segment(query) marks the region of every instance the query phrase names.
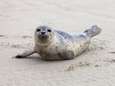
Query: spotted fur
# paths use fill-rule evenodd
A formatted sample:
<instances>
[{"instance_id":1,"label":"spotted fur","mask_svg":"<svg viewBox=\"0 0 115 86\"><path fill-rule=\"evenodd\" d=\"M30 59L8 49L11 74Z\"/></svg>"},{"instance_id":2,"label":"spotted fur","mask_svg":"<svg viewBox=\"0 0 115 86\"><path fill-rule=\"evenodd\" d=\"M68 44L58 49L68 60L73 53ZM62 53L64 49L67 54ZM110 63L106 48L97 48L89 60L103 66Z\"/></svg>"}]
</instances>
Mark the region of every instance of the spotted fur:
<instances>
[{"instance_id":1,"label":"spotted fur","mask_svg":"<svg viewBox=\"0 0 115 86\"><path fill-rule=\"evenodd\" d=\"M33 50L30 52L29 50L29 53L18 55L15 57L19 58L22 57L26 57L34 53L38 53L41 57L42 59L47 60L55 60L59 59L68 60L72 59L76 57L82 53L86 50L87 50L90 43L91 38L96 35L100 33L101 29L97 26L93 26L89 29L88 29L83 32L78 34L79 33L70 33L57 30L50 28L52 27L44 26L40 26L36 29L40 29L40 30L36 30L35 33L35 46ZM46 36L47 36L45 40L45 41L42 40L45 38L39 38L39 36L44 36L44 35L41 35L41 32L39 31L45 31L45 36Z\"/></svg>"}]
</instances>

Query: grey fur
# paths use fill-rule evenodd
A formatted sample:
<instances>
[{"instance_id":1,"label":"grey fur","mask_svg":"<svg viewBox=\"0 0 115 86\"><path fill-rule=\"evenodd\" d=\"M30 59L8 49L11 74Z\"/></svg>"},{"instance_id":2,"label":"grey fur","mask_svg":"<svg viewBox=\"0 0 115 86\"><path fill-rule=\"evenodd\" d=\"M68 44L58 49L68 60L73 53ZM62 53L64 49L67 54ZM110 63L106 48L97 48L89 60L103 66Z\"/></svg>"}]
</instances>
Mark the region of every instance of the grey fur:
<instances>
[{"instance_id":1,"label":"grey fur","mask_svg":"<svg viewBox=\"0 0 115 86\"><path fill-rule=\"evenodd\" d=\"M92 26L91 28L86 30L82 33L76 34L78 33L71 33L55 30L50 27L46 26L38 26L40 27L36 28L41 30L36 30L35 33L35 46L33 50L34 51L24 53L20 55L15 56L18 58L22 57L26 57L33 54L34 53L38 53L40 55L42 59L47 60L55 60L59 59L68 60L72 59L84 52L88 47L90 43L91 38L96 35L100 33L101 31L101 29L100 28L96 26ZM45 41L44 38L45 37L41 38L38 38L41 36L47 36L46 37ZM45 30L45 34L41 34L43 30L44 32Z\"/></svg>"},{"instance_id":2,"label":"grey fur","mask_svg":"<svg viewBox=\"0 0 115 86\"><path fill-rule=\"evenodd\" d=\"M101 32L101 27L100 29L97 25L93 25L90 29L85 30L84 33L86 33L89 37L93 37L97 35Z\"/></svg>"}]
</instances>

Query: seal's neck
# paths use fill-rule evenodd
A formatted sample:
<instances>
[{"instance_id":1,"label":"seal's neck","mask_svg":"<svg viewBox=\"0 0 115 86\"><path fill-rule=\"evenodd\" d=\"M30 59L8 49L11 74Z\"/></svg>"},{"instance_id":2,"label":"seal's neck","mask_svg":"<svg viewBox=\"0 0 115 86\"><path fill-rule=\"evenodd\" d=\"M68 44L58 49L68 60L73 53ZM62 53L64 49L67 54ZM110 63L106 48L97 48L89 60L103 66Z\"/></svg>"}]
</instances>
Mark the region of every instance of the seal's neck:
<instances>
[{"instance_id":1,"label":"seal's neck","mask_svg":"<svg viewBox=\"0 0 115 86\"><path fill-rule=\"evenodd\" d=\"M34 40L37 42L35 42L37 46L42 47L46 47L50 46L53 42L54 40L54 36L53 38L44 42L43 42L39 40Z\"/></svg>"}]
</instances>

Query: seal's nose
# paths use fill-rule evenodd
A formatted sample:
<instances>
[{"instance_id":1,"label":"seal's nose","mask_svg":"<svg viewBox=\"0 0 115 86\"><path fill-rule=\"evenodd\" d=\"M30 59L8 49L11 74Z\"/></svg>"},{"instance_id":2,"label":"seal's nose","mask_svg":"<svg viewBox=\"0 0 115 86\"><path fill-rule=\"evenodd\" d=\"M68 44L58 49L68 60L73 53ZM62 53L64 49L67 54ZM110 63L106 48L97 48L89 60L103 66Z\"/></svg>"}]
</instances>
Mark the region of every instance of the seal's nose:
<instances>
[{"instance_id":1,"label":"seal's nose","mask_svg":"<svg viewBox=\"0 0 115 86\"><path fill-rule=\"evenodd\" d=\"M41 32L42 35L45 35L45 32Z\"/></svg>"}]
</instances>

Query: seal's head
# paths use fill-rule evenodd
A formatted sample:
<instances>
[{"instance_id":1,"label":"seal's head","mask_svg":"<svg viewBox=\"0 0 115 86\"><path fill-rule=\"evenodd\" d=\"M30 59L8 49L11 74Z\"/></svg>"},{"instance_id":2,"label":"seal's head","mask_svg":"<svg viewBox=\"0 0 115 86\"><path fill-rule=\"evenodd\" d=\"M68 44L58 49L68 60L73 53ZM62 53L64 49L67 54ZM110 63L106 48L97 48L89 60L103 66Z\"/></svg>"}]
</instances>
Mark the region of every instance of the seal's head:
<instances>
[{"instance_id":1,"label":"seal's head","mask_svg":"<svg viewBox=\"0 0 115 86\"><path fill-rule=\"evenodd\" d=\"M40 26L36 28L35 35L36 41L42 44L46 44L50 42L52 40L53 36L54 32L53 34L53 29L51 27L45 26Z\"/></svg>"}]
</instances>

